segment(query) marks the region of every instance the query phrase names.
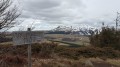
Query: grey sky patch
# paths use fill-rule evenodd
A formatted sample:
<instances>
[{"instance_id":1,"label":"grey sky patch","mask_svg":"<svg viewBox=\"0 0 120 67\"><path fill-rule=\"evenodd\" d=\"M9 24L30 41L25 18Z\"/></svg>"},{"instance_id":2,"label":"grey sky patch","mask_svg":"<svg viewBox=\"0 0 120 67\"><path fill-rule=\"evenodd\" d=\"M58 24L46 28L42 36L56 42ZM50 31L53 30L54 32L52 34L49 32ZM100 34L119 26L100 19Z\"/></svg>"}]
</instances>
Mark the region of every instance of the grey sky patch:
<instances>
[{"instance_id":1,"label":"grey sky patch","mask_svg":"<svg viewBox=\"0 0 120 67\"><path fill-rule=\"evenodd\" d=\"M53 20L53 23L55 23L55 21L59 24L58 20L59 21L63 21L65 16L67 18L73 18L74 20L74 17L82 15L80 14L76 14L82 11L83 9L83 2L82 4L81 0L75 0L77 1L69 0L23 0L24 4L23 2L23 12L22 17L29 18L29 17L33 18L38 17L40 21L41 20L45 20L46 22L48 21L49 23L49 20L51 24ZM77 8L79 7L80 9Z\"/></svg>"},{"instance_id":2,"label":"grey sky patch","mask_svg":"<svg viewBox=\"0 0 120 67\"><path fill-rule=\"evenodd\" d=\"M83 24L84 26L85 24L90 26L91 27L100 27L103 21L107 25L114 25L114 21L116 17L116 12L118 11L119 13L120 9L120 3L119 5L120 0L21 0L19 1L23 10L22 15L21 14L20 18L24 18L28 21L26 21L20 25L25 26L31 24L33 21L38 20L39 20L39 22L37 21L35 25L39 28L40 26L42 29L45 28L51 29L52 27L56 27L58 25L72 25L76 26L77 25L79 26ZM45 26L46 27L41 27L41 26ZM51 28L48 28L49 27Z\"/></svg>"}]
</instances>

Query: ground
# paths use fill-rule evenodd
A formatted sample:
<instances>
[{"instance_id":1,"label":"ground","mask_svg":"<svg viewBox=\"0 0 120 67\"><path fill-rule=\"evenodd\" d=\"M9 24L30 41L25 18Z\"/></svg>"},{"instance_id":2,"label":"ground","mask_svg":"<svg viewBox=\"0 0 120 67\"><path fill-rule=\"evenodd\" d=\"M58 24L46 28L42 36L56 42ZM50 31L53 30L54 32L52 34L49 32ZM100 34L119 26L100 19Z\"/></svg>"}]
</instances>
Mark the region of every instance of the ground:
<instances>
[{"instance_id":1,"label":"ground","mask_svg":"<svg viewBox=\"0 0 120 67\"><path fill-rule=\"evenodd\" d=\"M33 67L40 67L38 66L45 67L120 67L120 65L115 65L110 63L108 63L108 62L98 58L82 58L78 60L62 59L64 58L60 59L43 59L35 60L33 63ZM120 60L117 62L120 64ZM112 58L111 60L113 60Z\"/></svg>"},{"instance_id":2,"label":"ground","mask_svg":"<svg viewBox=\"0 0 120 67\"><path fill-rule=\"evenodd\" d=\"M86 36L71 35L55 34L48 34L44 37L47 38L42 42L46 42L45 43L41 43L33 44L32 47L32 67L120 67L120 51L111 49L112 48L103 48L91 47L89 42L89 38ZM0 67L27 67L27 45L15 46L14 44L14 47L12 42L6 42L4 43L0 43ZM73 47L74 46L78 46L77 47ZM73 46L72 47L68 47L71 46Z\"/></svg>"}]
</instances>

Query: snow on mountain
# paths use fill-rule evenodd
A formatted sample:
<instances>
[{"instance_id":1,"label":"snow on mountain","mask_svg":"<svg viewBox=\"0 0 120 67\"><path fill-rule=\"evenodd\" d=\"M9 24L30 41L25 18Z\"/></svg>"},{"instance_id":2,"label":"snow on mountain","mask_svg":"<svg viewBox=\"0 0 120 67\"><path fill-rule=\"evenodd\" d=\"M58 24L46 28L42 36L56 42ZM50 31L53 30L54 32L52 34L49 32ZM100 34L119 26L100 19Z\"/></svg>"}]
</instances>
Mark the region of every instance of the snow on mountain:
<instances>
[{"instance_id":1,"label":"snow on mountain","mask_svg":"<svg viewBox=\"0 0 120 67\"><path fill-rule=\"evenodd\" d=\"M75 26L77 27L69 26L59 26L51 31L56 32L61 32L59 31L66 32L71 32L68 34L72 34L70 33L74 34L87 35L89 35L93 32L97 32L99 30L96 28L88 26L87 27L83 26L85 27L81 26Z\"/></svg>"}]
</instances>

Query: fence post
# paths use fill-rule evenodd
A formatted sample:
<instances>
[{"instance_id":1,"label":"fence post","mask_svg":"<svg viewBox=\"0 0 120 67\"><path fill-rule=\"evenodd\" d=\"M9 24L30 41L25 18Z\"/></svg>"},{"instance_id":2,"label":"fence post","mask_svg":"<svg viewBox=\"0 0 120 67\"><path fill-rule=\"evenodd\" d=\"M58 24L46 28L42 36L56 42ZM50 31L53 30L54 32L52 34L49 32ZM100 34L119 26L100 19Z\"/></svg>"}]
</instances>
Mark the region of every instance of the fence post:
<instances>
[{"instance_id":1,"label":"fence post","mask_svg":"<svg viewBox=\"0 0 120 67\"><path fill-rule=\"evenodd\" d=\"M28 44L28 67L32 67L32 62L31 62L31 42L30 42L30 44ZM29 32L29 34L31 34L31 28L29 28L27 30ZM31 37L31 35L30 36ZM30 41L32 41L30 40Z\"/></svg>"}]
</instances>

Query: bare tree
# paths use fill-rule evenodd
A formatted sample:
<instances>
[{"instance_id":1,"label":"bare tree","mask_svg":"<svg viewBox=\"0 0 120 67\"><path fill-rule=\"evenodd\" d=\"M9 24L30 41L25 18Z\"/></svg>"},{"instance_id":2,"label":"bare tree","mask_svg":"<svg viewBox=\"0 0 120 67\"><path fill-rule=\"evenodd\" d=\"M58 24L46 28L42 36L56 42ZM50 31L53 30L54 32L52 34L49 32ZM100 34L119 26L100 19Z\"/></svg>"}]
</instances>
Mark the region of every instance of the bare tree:
<instances>
[{"instance_id":1,"label":"bare tree","mask_svg":"<svg viewBox=\"0 0 120 67\"><path fill-rule=\"evenodd\" d=\"M13 1L9 0L0 0L0 30L7 28L8 29L14 26L15 23L16 25L17 21L15 21L16 17L17 19L20 14L18 11L18 8L14 5L13 7Z\"/></svg>"}]
</instances>

